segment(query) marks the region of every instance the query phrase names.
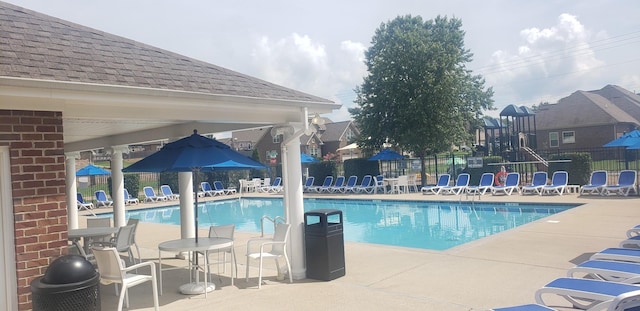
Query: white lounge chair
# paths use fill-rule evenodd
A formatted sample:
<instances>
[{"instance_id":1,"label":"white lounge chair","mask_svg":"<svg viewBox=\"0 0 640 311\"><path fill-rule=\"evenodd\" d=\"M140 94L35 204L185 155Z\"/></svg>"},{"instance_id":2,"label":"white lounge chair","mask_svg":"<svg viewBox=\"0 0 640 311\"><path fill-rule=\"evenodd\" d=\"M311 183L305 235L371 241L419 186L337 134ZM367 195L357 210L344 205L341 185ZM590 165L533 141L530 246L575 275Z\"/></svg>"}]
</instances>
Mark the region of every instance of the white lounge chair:
<instances>
[{"instance_id":1,"label":"white lounge chair","mask_svg":"<svg viewBox=\"0 0 640 311\"><path fill-rule=\"evenodd\" d=\"M225 191L223 190L217 190L212 188L209 182L201 182L200 187L205 196L209 196L212 197L225 194Z\"/></svg>"},{"instance_id":2,"label":"white lounge chair","mask_svg":"<svg viewBox=\"0 0 640 311\"><path fill-rule=\"evenodd\" d=\"M124 188L124 198L125 204L137 204L139 203L139 199L135 198L131 196L126 188Z\"/></svg>"},{"instance_id":3,"label":"white lounge chair","mask_svg":"<svg viewBox=\"0 0 640 311\"><path fill-rule=\"evenodd\" d=\"M96 208L92 202L86 202L83 197L81 193L78 192L77 195L77 202L78 210L82 210L83 209L88 210Z\"/></svg>"},{"instance_id":4,"label":"white lounge chair","mask_svg":"<svg viewBox=\"0 0 640 311\"><path fill-rule=\"evenodd\" d=\"M214 190L217 191L223 191L223 193L227 195L232 194L234 194L238 191L234 188L225 188L221 181L214 181Z\"/></svg>"},{"instance_id":5,"label":"white lounge chair","mask_svg":"<svg viewBox=\"0 0 640 311\"><path fill-rule=\"evenodd\" d=\"M624 248L607 248L603 250L594 254L589 258L592 260L605 260L622 261L640 263L640 249Z\"/></svg>"},{"instance_id":6,"label":"white lounge chair","mask_svg":"<svg viewBox=\"0 0 640 311\"><path fill-rule=\"evenodd\" d=\"M422 194L430 194L428 193L436 194L440 194L442 188L449 186L450 180L450 175L448 174L441 174L438 178L436 185L422 187L421 190Z\"/></svg>"},{"instance_id":7,"label":"white lounge chair","mask_svg":"<svg viewBox=\"0 0 640 311\"><path fill-rule=\"evenodd\" d=\"M145 196L145 198L144 202L152 202L165 201L168 199L164 196L160 196L156 195L155 191L152 187L148 186L143 187L143 192Z\"/></svg>"},{"instance_id":8,"label":"white lounge chair","mask_svg":"<svg viewBox=\"0 0 640 311\"><path fill-rule=\"evenodd\" d=\"M104 190L99 190L95 192L96 201L97 203L97 207L102 207L100 206L109 207L113 205L113 201L108 199L107 195Z\"/></svg>"},{"instance_id":9,"label":"white lounge chair","mask_svg":"<svg viewBox=\"0 0 640 311\"><path fill-rule=\"evenodd\" d=\"M631 308L640 307L640 290L637 291L625 292L615 297L611 302L606 309L608 311L636 310ZM502 308L497 308L491 310L493 311L558 311L556 309L539 304L528 304L526 305L517 306Z\"/></svg>"},{"instance_id":10,"label":"white lounge chair","mask_svg":"<svg viewBox=\"0 0 640 311\"><path fill-rule=\"evenodd\" d=\"M550 294L561 296L569 301L576 308L588 310L603 310L613 303L617 296L634 292L638 292L640 288L636 285L598 280L577 278L559 278L552 281L536 291L535 298L537 303L545 305L543 296Z\"/></svg>"},{"instance_id":11,"label":"white lounge chair","mask_svg":"<svg viewBox=\"0 0 640 311\"><path fill-rule=\"evenodd\" d=\"M567 276L570 277L587 277L603 280L631 284L635 284L640 283L640 264L630 262L603 260L588 260L577 265L569 270Z\"/></svg>"},{"instance_id":12,"label":"white lounge chair","mask_svg":"<svg viewBox=\"0 0 640 311\"><path fill-rule=\"evenodd\" d=\"M307 177L303 186L303 192L310 192L313 187L314 187L314 183L315 179L314 176L311 176Z\"/></svg>"},{"instance_id":13,"label":"white lounge chair","mask_svg":"<svg viewBox=\"0 0 640 311\"><path fill-rule=\"evenodd\" d=\"M506 177L505 184L502 186L493 186L492 189L492 194L495 195L499 193L503 193L506 195L511 195L514 190L515 190L520 193L519 184L520 178L520 174L517 172L509 172Z\"/></svg>"},{"instance_id":14,"label":"white lounge chair","mask_svg":"<svg viewBox=\"0 0 640 311\"><path fill-rule=\"evenodd\" d=\"M347 180L347 182L346 185L339 191L343 193L351 192L356 193L357 189L357 183L358 177L354 175L351 175Z\"/></svg>"},{"instance_id":15,"label":"white lounge chair","mask_svg":"<svg viewBox=\"0 0 640 311\"><path fill-rule=\"evenodd\" d=\"M359 186L356 187L355 192L358 193L373 193L375 185L373 183L373 177L370 175L365 175L362 180Z\"/></svg>"},{"instance_id":16,"label":"white lounge chair","mask_svg":"<svg viewBox=\"0 0 640 311\"><path fill-rule=\"evenodd\" d=\"M589 184L583 185L580 189L580 195L587 194L598 194L598 195L602 194L603 190L607 186L608 172L604 170L599 170L591 172Z\"/></svg>"},{"instance_id":17,"label":"white lounge chair","mask_svg":"<svg viewBox=\"0 0 640 311\"><path fill-rule=\"evenodd\" d=\"M309 188L309 191L312 191L317 193L328 192L330 191L328 190L332 187L333 181L333 176L329 176L331 175L327 176L326 176L324 180L322 185L318 186L313 186Z\"/></svg>"},{"instance_id":18,"label":"white lounge chair","mask_svg":"<svg viewBox=\"0 0 640 311\"><path fill-rule=\"evenodd\" d=\"M568 184L568 173L565 171L555 171L552 176L551 184L543 186L541 190L540 195L547 194L555 194L562 195Z\"/></svg>"},{"instance_id":19,"label":"white lounge chair","mask_svg":"<svg viewBox=\"0 0 640 311\"><path fill-rule=\"evenodd\" d=\"M637 177L637 172L634 170L624 170L620 172L618 179L618 184L610 186L605 186L601 194L605 195L616 194L626 196L632 191L637 194L638 192L636 187Z\"/></svg>"},{"instance_id":20,"label":"white lounge chair","mask_svg":"<svg viewBox=\"0 0 640 311\"><path fill-rule=\"evenodd\" d=\"M478 185L470 186L466 188L467 194L476 195L483 195L488 191L490 191L493 186L494 178L494 174L492 173L483 173L481 177Z\"/></svg>"},{"instance_id":21,"label":"white lounge chair","mask_svg":"<svg viewBox=\"0 0 640 311\"><path fill-rule=\"evenodd\" d=\"M169 200L175 200L179 199L179 195L178 194L174 194L170 186L168 185L161 185L160 189L163 195Z\"/></svg>"},{"instance_id":22,"label":"white lounge chair","mask_svg":"<svg viewBox=\"0 0 640 311\"><path fill-rule=\"evenodd\" d=\"M325 190L324 191L331 193L341 192L343 191L345 186L346 186L346 178L343 176L338 176L335 181L335 183L331 186L330 186Z\"/></svg>"},{"instance_id":23,"label":"white lounge chair","mask_svg":"<svg viewBox=\"0 0 640 311\"><path fill-rule=\"evenodd\" d=\"M467 188L469 184L470 175L467 173L462 173L460 174L459 174L456 180L456 184L452 186L447 186L442 188L443 195L444 194L453 194L458 195L465 191L466 191Z\"/></svg>"},{"instance_id":24,"label":"white lounge chair","mask_svg":"<svg viewBox=\"0 0 640 311\"><path fill-rule=\"evenodd\" d=\"M536 171L538 172L534 172L531 183L522 187L521 193L524 195L524 194L529 193L541 194L542 192L542 188L546 185L548 176L546 172L542 171Z\"/></svg>"}]
</instances>

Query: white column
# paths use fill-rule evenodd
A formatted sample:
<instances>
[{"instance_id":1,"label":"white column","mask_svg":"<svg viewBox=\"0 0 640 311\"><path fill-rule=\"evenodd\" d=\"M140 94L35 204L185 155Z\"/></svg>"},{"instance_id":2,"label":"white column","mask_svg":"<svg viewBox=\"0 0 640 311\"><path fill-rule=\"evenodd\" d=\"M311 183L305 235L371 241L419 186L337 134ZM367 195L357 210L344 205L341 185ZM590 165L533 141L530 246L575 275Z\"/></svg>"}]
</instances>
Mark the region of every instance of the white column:
<instances>
[{"instance_id":1,"label":"white column","mask_svg":"<svg viewBox=\"0 0 640 311\"><path fill-rule=\"evenodd\" d=\"M287 222L291 224L290 243L290 250L292 270L291 272L294 279L303 279L306 277L304 240L304 211L303 200L302 177L299 134L297 138L288 140L282 147L283 174L284 190L284 205Z\"/></svg>"},{"instance_id":2,"label":"white column","mask_svg":"<svg viewBox=\"0 0 640 311\"><path fill-rule=\"evenodd\" d=\"M66 177L65 176L66 188L67 214L68 220L68 229L78 229L78 218L77 195L76 160L80 158L80 152L71 152L69 153L65 153L65 157Z\"/></svg>"},{"instance_id":3,"label":"white column","mask_svg":"<svg viewBox=\"0 0 640 311\"><path fill-rule=\"evenodd\" d=\"M120 146L111 146L111 173L112 191L111 196L113 200L114 226L118 227L126 225L124 195L124 175L122 171L123 167L123 154L129 152L128 146L124 145Z\"/></svg>"},{"instance_id":4,"label":"white column","mask_svg":"<svg viewBox=\"0 0 640 311\"><path fill-rule=\"evenodd\" d=\"M194 199L193 176L192 172L178 172L178 176L180 199L181 234L181 238L195 238L194 207Z\"/></svg>"}]
</instances>

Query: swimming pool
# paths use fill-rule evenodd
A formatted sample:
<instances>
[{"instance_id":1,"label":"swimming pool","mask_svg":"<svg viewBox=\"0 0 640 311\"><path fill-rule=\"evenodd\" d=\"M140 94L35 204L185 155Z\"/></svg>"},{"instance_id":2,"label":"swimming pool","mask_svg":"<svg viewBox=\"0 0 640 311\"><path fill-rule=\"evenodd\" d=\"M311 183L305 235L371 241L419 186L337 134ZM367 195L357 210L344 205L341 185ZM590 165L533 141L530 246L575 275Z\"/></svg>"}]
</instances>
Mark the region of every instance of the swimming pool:
<instances>
[{"instance_id":1,"label":"swimming pool","mask_svg":"<svg viewBox=\"0 0 640 311\"><path fill-rule=\"evenodd\" d=\"M487 203L444 202L387 200L308 199L304 199L304 211L319 209L337 209L342 211L344 224L344 239L349 241L437 250L444 250L503 231L576 207L576 204L552 204ZM273 217L284 215L282 199L274 198L242 198L199 203L199 228L207 228L211 225L235 224L238 231L259 232L262 215ZM178 206L128 211L126 217L138 218L147 222L180 225L180 212ZM269 233L269 227L264 231Z\"/></svg>"}]
</instances>

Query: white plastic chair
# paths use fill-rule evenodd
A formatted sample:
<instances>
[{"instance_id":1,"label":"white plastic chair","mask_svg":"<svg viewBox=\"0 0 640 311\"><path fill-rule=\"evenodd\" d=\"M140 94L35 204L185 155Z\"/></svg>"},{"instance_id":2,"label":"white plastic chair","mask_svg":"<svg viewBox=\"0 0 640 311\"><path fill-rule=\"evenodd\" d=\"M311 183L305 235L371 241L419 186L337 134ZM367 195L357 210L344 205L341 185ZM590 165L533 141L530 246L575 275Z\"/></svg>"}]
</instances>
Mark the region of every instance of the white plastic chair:
<instances>
[{"instance_id":1,"label":"white plastic chair","mask_svg":"<svg viewBox=\"0 0 640 311\"><path fill-rule=\"evenodd\" d=\"M114 283L122 285L119 294L118 311L121 311L125 300L127 308L129 307L128 288L135 286L148 281L152 281L152 288L154 304L154 310L159 310L156 271L155 264L150 261L133 265L129 267L125 267L116 248L109 247L105 248L97 247L92 248L97 264L98 270L100 274L101 282L104 284ZM147 266L150 268L150 275L138 274L129 273L132 271Z\"/></svg>"},{"instance_id":2,"label":"white plastic chair","mask_svg":"<svg viewBox=\"0 0 640 311\"><path fill-rule=\"evenodd\" d=\"M287 272L289 276L289 282L292 283L292 276L290 263L286 251L286 246L290 229L290 224L277 223L275 227L275 231L272 238L258 238L250 239L247 243L247 253L246 274L245 278L248 283L249 275L249 267L250 259L259 260L259 269L258 288L261 289L263 260L265 258L274 258L278 272L278 276L283 275L280 270L278 259L284 257L287 265ZM260 247L258 252L251 252L251 246L256 243L260 243Z\"/></svg>"},{"instance_id":3,"label":"white plastic chair","mask_svg":"<svg viewBox=\"0 0 640 311\"><path fill-rule=\"evenodd\" d=\"M223 273L227 272L226 271L226 263L229 263L231 266L231 285L235 284L234 283L234 279L237 278L237 270L238 272L235 250L233 246L224 248L217 250L218 257L222 253L223 258L214 262L208 259L209 266L214 265L223 265ZM230 224L228 225L210 226L209 231L209 237L214 238L225 238L229 239L234 240L235 224ZM230 258L227 262L227 254L230 254ZM211 278L209 282L213 282ZM213 253L209 253L209 257L210 255Z\"/></svg>"},{"instance_id":4,"label":"white plastic chair","mask_svg":"<svg viewBox=\"0 0 640 311\"><path fill-rule=\"evenodd\" d=\"M112 247L116 249L120 253L125 252L128 254L130 263L135 265L135 258L132 252L131 247L135 245L135 232L137 227L137 223L120 227L116 236L112 238L110 242L97 242L92 245L99 245L103 247ZM139 254L139 249L138 252L138 257L140 257ZM141 262L140 258L137 259Z\"/></svg>"}]
</instances>

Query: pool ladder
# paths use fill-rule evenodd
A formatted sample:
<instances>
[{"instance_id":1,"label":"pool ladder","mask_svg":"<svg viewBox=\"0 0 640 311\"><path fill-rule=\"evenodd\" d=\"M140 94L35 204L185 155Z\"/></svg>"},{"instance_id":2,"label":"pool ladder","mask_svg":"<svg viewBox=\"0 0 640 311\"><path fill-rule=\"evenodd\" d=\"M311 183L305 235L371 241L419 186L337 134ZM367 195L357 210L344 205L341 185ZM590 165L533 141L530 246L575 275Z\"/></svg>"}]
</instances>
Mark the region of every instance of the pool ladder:
<instances>
[{"instance_id":1,"label":"pool ladder","mask_svg":"<svg viewBox=\"0 0 640 311\"><path fill-rule=\"evenodd\" d=\"M274 231L275 233L275 228L278 222L279 223L286 223L285 219L284 218L280 216L272 217L265 215L261 217L261 237L264 237L264 231L265 221L267 221L273 225Z\"/></svg>"}]
</instances>

